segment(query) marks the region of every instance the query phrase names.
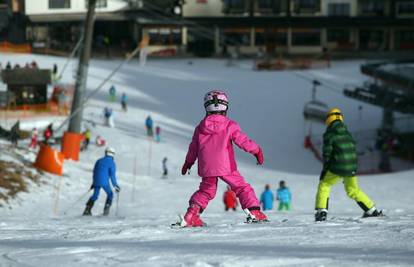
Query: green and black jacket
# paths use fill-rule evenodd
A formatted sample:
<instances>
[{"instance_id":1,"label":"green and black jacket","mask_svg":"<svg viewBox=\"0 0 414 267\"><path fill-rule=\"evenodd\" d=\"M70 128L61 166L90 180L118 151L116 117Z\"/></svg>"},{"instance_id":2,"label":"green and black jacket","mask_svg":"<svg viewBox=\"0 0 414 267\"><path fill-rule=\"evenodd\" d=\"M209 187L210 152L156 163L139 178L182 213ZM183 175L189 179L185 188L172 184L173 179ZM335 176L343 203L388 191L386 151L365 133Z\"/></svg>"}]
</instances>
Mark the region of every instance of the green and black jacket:
<instances>
[{"instance_id":1,"label":"green and black jacket","mask_svg":"<svg viewBox=\"0 0 414 267\"><path fill-rule=\"evenodd\" d=\"M348 177L355 176L357 169L357 155L356 151L355 142L353 138L347 129L344 123L339 120L336 120L329 126L324 134L323 139L323 153L324 171L329 171L340 176Z\"/></svg>"}]
</instances>

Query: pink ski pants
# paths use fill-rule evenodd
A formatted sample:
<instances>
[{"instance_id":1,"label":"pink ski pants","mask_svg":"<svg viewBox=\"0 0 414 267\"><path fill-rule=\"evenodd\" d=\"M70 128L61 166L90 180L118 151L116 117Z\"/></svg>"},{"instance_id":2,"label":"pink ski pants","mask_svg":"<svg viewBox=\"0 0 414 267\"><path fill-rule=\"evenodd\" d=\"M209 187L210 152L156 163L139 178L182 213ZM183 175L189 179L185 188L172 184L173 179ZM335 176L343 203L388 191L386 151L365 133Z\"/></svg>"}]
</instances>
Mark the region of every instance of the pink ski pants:
<instances>
[{"instance_id":1,"label":"pink ski pants","mask_svg":"<svg viewBox=\"0 0 414 267\"><path fill-rule=\"evenodd\" d=\"M243 178L238 171L234 171L231 175L222 176L218 177L203 177L198 190L192 195L189 202L190 206L194 203L198 205L204 210L207 206L210 200L214 199L217 189L218 178L219 178L228 184L235 193L239 200L241 205L242 209L254 207L260 207L260 204L252 187Z\"/></svg>"}]
</instances>

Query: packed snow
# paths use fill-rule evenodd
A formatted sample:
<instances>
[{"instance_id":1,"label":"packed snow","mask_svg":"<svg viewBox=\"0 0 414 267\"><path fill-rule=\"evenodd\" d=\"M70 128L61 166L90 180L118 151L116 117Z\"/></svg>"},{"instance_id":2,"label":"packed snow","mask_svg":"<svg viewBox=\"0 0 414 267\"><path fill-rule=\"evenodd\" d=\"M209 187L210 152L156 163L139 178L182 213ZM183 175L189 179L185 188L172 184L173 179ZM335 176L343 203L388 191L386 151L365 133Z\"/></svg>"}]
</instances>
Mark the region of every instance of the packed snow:
<instances>
[{"instance_id":1,"label":"packed snow","mask_svg":"<svg viewBox=\"0 0 414 267\"><path fill-rule=\"evenodd\" d=\"M414 266L414 260L414 186L413 171L359 177L360 186L385 213L386 217L361 219L362 210L347 197L341 184L334 186L331 193L329 220L324 223L314 223L314 201L321 166L311 153L303 148L303 139L308 129L302 114L303 105L311 98L311 80L316 77L331 88L319 88L317 97L331 106L339 106L343 111L350 130L369 130L377 128L381 122L381 109L343 97L340 91L346 83L357 84L367 79L359 73L359 61L333 62L332 69L305 71L259 72L251 70L252 61L241 61L235 66L227 67L225 60L207 59L159 59L149 61L146 66L139 66L138 62L129 62L87 105L84 112L84 128L89 127L92 132L92 142L99 133L116 151L117 174L121 190L118 204L115 198L110 217L101 217L105 196L103 192L93 210L94 217L81 217L89 193L94 162L104 154L104 148L91 144L88 150L82 153L80 162L65 161L63 177L44 173L42 185L31 184L29 192L23 193L0 209L0 266L94 266L98 264L110 266L355 266ZM241 210L225 213L221 198L226 185L221 182L216 197L201 216L208 227L188 229L169 228L187 208L189 196L198 188L200 179L194 166L190 175L181 176L180 171L194 128L204 115L202 100L204 93L215 88L225 89L230 99L229 117L237 121L248 135L263 147L265 158L265 167L256 166L254 157L239 150L239 170L259 196L268 182L275 191L280 180L285 180L293 195L293 208L290 212L267 211L270 223L244 224L245 216ZM91 60L88 79L88 92L92 91L120 62L116 60ZM61 68L65 62L64 58L45 56L0 54L0 62L24 63L36 59L40 67L51 68L55 62ZM161 144L150 140L145 135L144 120L149 114L161 128ZM118 99L123 91L129 96L128 112L123 112L119 102L108 103L108 89L113 83L116 87ZM103 126L103 109L107 105L115 110L115 128ZM20 143L21 149L16 150L17 155L27 160L34 161L36 154L23 148L26 144ZM162 180L162 160L168 156L169 177ZM66 82L73 82L73 73L67 71L62 79ZM15 160L11 153L2 151L0 159ZM324 126L314 124L312 129L316 134L324 132ZM358 105L364 106L362 119L358 111ZM47 121L59 124L55 117Z\"/></svg>"}]
</instances>

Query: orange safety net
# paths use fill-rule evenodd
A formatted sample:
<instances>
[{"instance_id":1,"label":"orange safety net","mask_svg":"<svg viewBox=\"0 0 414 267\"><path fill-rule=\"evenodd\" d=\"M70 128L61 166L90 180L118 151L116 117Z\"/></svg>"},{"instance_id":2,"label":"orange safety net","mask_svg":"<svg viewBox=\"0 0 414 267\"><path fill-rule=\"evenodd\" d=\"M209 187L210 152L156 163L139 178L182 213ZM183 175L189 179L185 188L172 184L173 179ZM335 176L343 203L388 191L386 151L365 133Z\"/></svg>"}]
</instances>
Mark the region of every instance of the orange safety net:
<instances>
[{"instance_id":1,"label":"orange safety net","mask_svg":"<svg viewBox=\"0 0 414 267\"><path fill-rule=\"evenodd\" d=\"M77 161L79 160L79 154L81 146L81 143L84 138L85 137L81 134L69 132L65 132L63 136L62 142L61 151L66 159L71 159Z\"/></svg>"},{"instance_id":2,"label":"orange safety net","mask_svg":"<svg viewBox=\"0 0 414 267\"><path fill-rule=\"evenodd\" d=\"M41 143L40 147L34 166L35 167L44 171L61 176L63 172L64 155L60 152L53 149L49 146Z\"/></svg>"},{"instance_id":3,"label":"orange safety net","mask_svg":"<svg viewBox=\"0 0 414 267\"><path fill-rule=\"evenodd\" d=\"M0 52L20 53L30 53L32 52L32 48L30 44L13 44L9 42L0 42Z\"/></svg>"}]
</instances>

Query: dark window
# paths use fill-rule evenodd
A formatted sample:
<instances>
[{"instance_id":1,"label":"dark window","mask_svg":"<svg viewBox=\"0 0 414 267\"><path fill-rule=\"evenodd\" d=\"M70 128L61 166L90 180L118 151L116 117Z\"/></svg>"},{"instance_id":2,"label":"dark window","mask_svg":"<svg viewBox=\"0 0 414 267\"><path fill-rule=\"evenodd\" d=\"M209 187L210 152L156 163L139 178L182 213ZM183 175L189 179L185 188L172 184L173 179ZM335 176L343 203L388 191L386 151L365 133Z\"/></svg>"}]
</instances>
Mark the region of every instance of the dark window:
<instances>
[{"instance_id":1,"label":"dark window","mask_svg":"<svg viewBox=\"0 0 414 267\"><path fill-rule=\"evenodd\" d=\"M351 32L349 29L328 29L327 32L327 41L330 42L335 42L345 44L350 42Z\"/></svg>"},{"instance_id":2,"label":"dark window","mask_svg":"<svg viewBox=\"0 0 414 267\"><path fill-rule=\"evenodd\" d=\"M321 7L320 0L294 0L294 12L299 14L302 13L312 13L319 12Z\"/></svg>"},{"instance_id":3,"label":"dark window","mask_svg":"<svg viewBox=\"0 0 414 267\"><path fill-rule=\"evenodd\" d=\"M286 4L285 0L258 0L258 11L260 12L264 12L279 13L283 11L281 10L285 11L286 8L285 4Z\"/></svg>"},{"instance_id":4,"label":"dark window","mask_svg":"<svg viewBox=\"0 0 414 267\"><path fill-rule=\"evenodd\" d=\"M260 9L273 9L275 5L275 1L273 0L259 0L258 3Z\"/></svg>"},{"instance_id":5,"label":"dark window","mask_svg":"<svg viewBox=\"0 0 414 267\"><path fill-rule=\"evenodd\" d=\"M242 29L238 30L234 30L224 30L223 33L222 37L224 41L225 44L230 45L239 45L246 46L250 45L250 32L251 31Z\"/></svg>"},{"instance_id":6,"label":"dark window","mask_svg":"<svg viewBox=\"0 0 414 267\"><path fill-rule=\"evenodd\" d=\"M107 6L107 0L97 0L96 3L96 8L106 8ZM85 8L88 8L89 2L89 0L86 0L85 3Z\"/></svg>"},{"instance_id":7,"label":"dark window","mask_svg":"<svg viewBox=\"0 0 414 267\"><path fill-rule=\"evenodd\" d=\"M409 30L405 31L399 31L395 32L395 48L400 49L410 49L410 50L414 49L414 31L412 30Z\"/></svg>"},{"instance_id":8,"label":"dark window","mask_svg":"<svg viewBox=\"0 0 414 267\"><path fill-rule=\"evenodd\" d=\"M361 1L360 7L361 9L361 13L364 14L370 14L383 15L384 13L384 1L372 0L364 0L366 1Z\"/></svg>"},{"instance_id":9,"label":"dark window","mask_svg":"<svg viewBox=\"0 0 414 267\"><path fill-rule=\"evenodd\" d=\"M294 4L300 8L307 9L319 9L319 1L317 0L296 0Z\"/></svg>"},{"instance_id":10,"label":"dark window","mask_svg":"<svg viewBox=\"0 0 414 267\"><path fill-rule=\"evenodd\" d=\"M350 4L348 3L339 3L337 4L333 3L328 5L328 15L331 16L349 16L350 14Z\"/></svg>"},{"instance_id":11,"label":"dark window","mask_svg":"<svg viewBox=\"0 0 414 267\"><path fill-rule=\"evenodd\" d=\"M384 44L384 32L380 30L361 30L359 40L360 38L360 49L371 50L377 50L381 48Z\"/></svg>"},{"instance_id":12,"label":"dark window","mask_svg":"<svg viewBox=\"0 0 414 267\"><path fill-rule=\"evenodd\" d=\"M71 1L69 0L49 0L49 9L69 9L71 6Z\"/></svg>"},{"instance_id":13,"label":"dark window","mask_svg":"<svg viewBox=\"0 0 414 267\"><path fill-rule=\"evenodd\" d=\"M398 2L397 5L397 14L400 15L410 15L414 14L414 2Z\"/></svg>"},{"instance_id":14,"label":"dark window","mask_svg":"<svg viewBox=\"0 0 414 267\"><path fill-rule=\"evenodd\" d=\"M255 44L259 46L265 45L272 44L279 46L286 46L287 44L287 34L286 30L278 30L280 31L269 29L256 29L255 38Z\"/></svg>"},{"instance_id":15,"label":"dark window","mask_svg":"<svg viewBox=\"0 0 414 267\"><path fill-rule=\"evenodd\" d=\"M293 32L292 35L292 45L297 46L317 46L321 44L321 35L319 30L314 30L316 31L302 32Z\"/></svg>"},{"instance_id":16,"label":"dark window","mask_svg":"<svg viewBox=\"0 0 414 267\"><path fill-rule=\"evenodd\" d=\"M182 42L181 35L181 31L180 29L160 28L154 28L149 30L150 45L180 45Z\"/></svg>"},{"instance_id":17,"label":"dark window","mask_svg":"<svg viewBox=\"0 0 414 267\"><path fill-rule=\"evenodd\" d=\"M245 5L245 1L241 0L225 0L224 3L224 4L227 8L244 9Z\"/></svg>"}]
</instances>

